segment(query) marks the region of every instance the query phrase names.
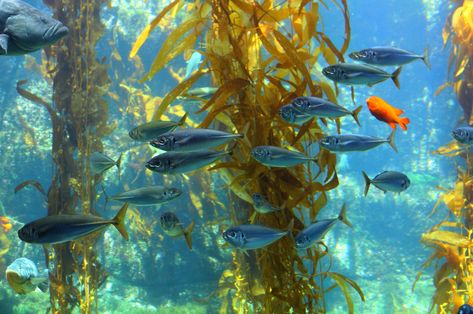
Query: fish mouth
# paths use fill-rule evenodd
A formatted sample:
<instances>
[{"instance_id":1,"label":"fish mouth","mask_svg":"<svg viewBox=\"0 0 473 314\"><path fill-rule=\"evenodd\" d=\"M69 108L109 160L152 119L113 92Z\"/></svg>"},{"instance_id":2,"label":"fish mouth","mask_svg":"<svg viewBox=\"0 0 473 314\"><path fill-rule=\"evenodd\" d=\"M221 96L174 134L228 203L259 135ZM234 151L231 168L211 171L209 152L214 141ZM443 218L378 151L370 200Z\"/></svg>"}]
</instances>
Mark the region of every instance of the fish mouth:
<instances>
[{"instance_id":1,"label":"fish mouth","mask_svg":"<svg viewBox=\"0 0 473 314\"><path fill-rule=\"evenodd\" d=\"M455 137L455 139L460 141L461 139L460 133L459 132L455 130L456 131L452 131L451 134L454 139Z\"/></svg>"},{"instance_id":2,"label":"fish mouth","mask_svg":"<svg viewBox=\"0 0 473 314\"><path fill-rule=\"evenodd\" d=\"M149 142L149 145L155 148L159 148L158 149L160 148L158 144L158 140L153 140Z\"/></svg>"},{"instance_id":3,"label":"fish mouth","mask_svg":"<svg viewBox=\"0 0 473 314\"><path fill-rule=\"evenodd\" d=\"M318 141L319 145L323 147L326 147L329 143L330 142L326 139L322 139Z\"/></svg>"},{"instance_id":4,"label":"fish mouth","mask_svg":"<svg viewBox=\"0 0 473 314\"><path fill-rule=\"evenodd\" d=\"M334 73L334 71L329 67L327 67L322 70L322 74L327 77L331 77Z\"/></svg>"},{"instance_id":5,"label":"fish mouth","mask_svg":"<svg viewBox=\"0 0 473 314\"><path fill-rule=\"evenodd\" d=\"M357 60L361 57L360 56L358 53L354 52L353 52L349 54L349 57L352 59Z\"/></svg>"},{"instance_id":6,"label":"fish mouth","mask_svg":"<svg viewBox=\"0 0 473 314\"><path fill-rule=\"evenodd\" d=\"M176 198L179 197L182 193L182 191L176 188L172 188L172 192L175 198L176 196Z\"/></svg>"},{"instance_id":7,"label":"fish mouth","mask_svg":"<svg viewBox=\"0 0 473 314\"><path fill-rule=\"evenodd\" d=\"M7 268L6 272L5 273L6 277L9 282L13 282L19 284L24 283L24 281L25 281L17 271Z\"/></svg>"},{"instance_id":8,"label":"fish mouth","mask_svg":"<svg viewBox=\"0 0 473 314\"><path fill-rule=\"evenodd\" d=\"M69 32L69 28L60 22L58 22L54 24L54 25L47 29L43 36L43 38L49 42L56 42L67 35Z\"/></svg>"},{"instance_id":9,"label":"fish mouth","mask_svg":"<svg viewBox=\"0 0 473 314\"><path fill-rule=\"evenodd\" d=\"M224 232L222 235L223 239L228 242L230 238L229 237L227 232Z\"/></svg>"}]
</instances>

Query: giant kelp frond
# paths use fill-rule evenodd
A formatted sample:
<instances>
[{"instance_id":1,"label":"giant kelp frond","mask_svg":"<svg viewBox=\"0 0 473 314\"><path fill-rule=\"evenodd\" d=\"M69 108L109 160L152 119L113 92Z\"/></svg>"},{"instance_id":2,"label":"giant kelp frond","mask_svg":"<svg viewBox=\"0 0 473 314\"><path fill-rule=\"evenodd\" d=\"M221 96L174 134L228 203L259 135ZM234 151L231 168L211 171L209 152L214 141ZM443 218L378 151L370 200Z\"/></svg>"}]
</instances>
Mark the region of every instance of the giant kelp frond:
<instances>
[{"instance_id":1,"label":"giant kelp frond","mask_svg":"<svg viewBox=\"0 0 473 314\"><path fill-rule=\"evenodd\" d=\"M181 27L172 31L162 45L153 64L144 79L149 79L175 58L194 46L199 36L204 39L206 49L202 53L208 66L208 74L201 70L179 84L166 95L153 116L157 120L168 109L171 102L188 89L203 75L209 74L217 90L212 98L194 111L205 114L199 126L217 128L244 134L244 138L236 144L232 158L211 168L227 183L229 215L234 224L246 223L252 215L262 224L282 229L295 220L295 232L300 231L309 221L304 221L302 213L308 211L311 220L316 218L320 210L328 201L326 192L337 187L339 182L336 172L336 155L323 151L318 154L318 163L286 169L270 169L254 161L250 156L251 148L258 145L271 145L285 147L313 155L310 144L325 135L317 120L313 119L301 127L289 125L278 117L279 108L298 96L309 95L328 98L336 103L336 92L319 76L313 77L311 73L317 72L319 57L331 64L342 61L350 40L350 28L347 2L333 0L324 4L328 7L341 10L345 24L345 37L340 48L324 32L319 9L320 1L302 0L276 3L272 1L225 0L197 2L185 16ZM349 289L353 289L364 299L361 289L351 280L340 274L332 273L319 277L315 271L310 272L304 265L304 259L310 259L315 270L324 256L314 248L308 249L305 257L300 257L295 250L293 240L285 238L265 250L252 251L248 256L233 252L233 266L222 274L219 293L223 300L221 311L244 313L255 311L263 313L318 312L325 311L323 282L329 276L340 289L347 301L349 313L353 313L353 303ZM284 204L287 209L271 215L259 215L252 210L250 194L261 191L273 204ZM131 56L135 55L152 29L177 3L173 2L161 12L136 41Z\"/></svg>"},{"instance_id":2,"label":"giant kelp frond","mask_svg":"<svg viewBox=\"0 0 473 314\"><path fill-rule=\"evenodd\" d=\"M465 118L468 124L472 124L473 120L472 111L473 87L471 83L473 79L472 63L473 49L471 42L473 38L473 2L469 0L456 1L457 6L447 19L442 35L445 45L451 40L453 47L449 63L449 73L453 74L452 81L443 86L453 86L459 102L463 109Z\"/></svg>"},{"instance_id":3,"label":"giant kelp frond","mask_svg":"<svg viewBox=\"0 0 473 314\"><path fill-rule=\"evenodd\" d=\"M422 266L413 285L413 289L424 270L434 264L435 268L434 283L436 290L432 300L432 308L436 308L439 313L456 312L461 305L467 302L471 302L470 297L473 286L473 261L471 257L471 251L473 247L472 236L473 214L471 183L473 179L467 172L459 170L457 183L450 189L439 187L442 191L434 210L441 204L448 208L449 214L445 220L432 227L429 231L422 234L421 243L435 250L431 256ZM448 151L444 153L448 156Z\"/></svg>"},{"instance_id":4,"label":"giant kelp frond","mask_svg":"<svg viewBox=\"0 0 473 314\"><path fill-rule=\"evenodd\" d=\"M473 304L473 300L469 297L473 294L473 262L471 258L472 249L473 205L473 178L470 172L472 168L472 160L469 152L470 148L462 145L455 141L438 149L434 153L449 157L459 157L465 159L466 165L466 170L459 170L458 177L452 189L438 188L443 191L440 195L434 210L441 204L447 208L449 214L446 219L442 221L422 235L421 242L435 250L430 257L422 266L422 270L418 273L416 281L420 278L421 272L435 262L434 284L436 289L432 301L432 308L436 308L439 313L457 312L459 307L466 302ZM473 36L473 0L456 0L453 12L448 16L442 34L445 46L450 40L453 46L448 64L449 72L452 76L451 81L441 85L435 94L439 94L446 87L453 86L459 102L463 110L465 119L468 125L473 122L472 110L473 106L473 73L472 69L473 51L471 44Z\"/></svg>"}]
</instances>

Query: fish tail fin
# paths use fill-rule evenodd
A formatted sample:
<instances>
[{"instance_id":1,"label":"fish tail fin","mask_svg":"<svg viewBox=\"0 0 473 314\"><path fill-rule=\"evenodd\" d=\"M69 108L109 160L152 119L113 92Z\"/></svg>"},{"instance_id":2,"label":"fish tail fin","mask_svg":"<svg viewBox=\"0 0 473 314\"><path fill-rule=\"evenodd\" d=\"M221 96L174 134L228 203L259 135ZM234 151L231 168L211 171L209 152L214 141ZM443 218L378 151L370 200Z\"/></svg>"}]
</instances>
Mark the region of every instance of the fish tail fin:
<instances>
[{"instance_id":1,"label":"fish tail fin","mask_svg":"<svg viewBox=\"0 0 473 314\"><path fill-rule=\"evenodd\" d=\"M223 154L227 154L231 156L233 155L233 151L236 146L237 146L237 142L235 141L234 141L228 145L223 153Z\"/></svg>"},{"instance_id":2,"label":"fish tail fin","mask_svg":"<svg viewBox=\"0 0 473 314\"><path fill-rule=\"evenodd\" d=\"M237 137L241 138L244 138L245 135L249 133L248 132L250 128L250 122L247 122L245 126L243 128L241 133L237 135L240 135Z\"/></svg>"},{"instance_id":3,"label":"fish tail fin","mask_svg":"<svg viewBox=\"0 0 473 314\"><path fill-rule=\"evenodd\" d=\"M180 126L184 125L186 120L188 116L188 113L186 112L183 117L179 120L178 125Z\"/></svg>"},{"instance_id":4,"label":"fish tail fin","mask_svg":"<svg viewBox=\"0 0 473 314\"><path fill-rule=\"evenodd\" d=\"M423 56L422 59L426 66L430 69L431 69L431 64L429 58L429 49L427 46L424 50Z\"/></svg>"},{"instance_id":5,"label":"fish tail fin","mask_svg":"<svg viewBox=\"0 0 473 314\"><path fill-rule=\"evenodd\" d=\"M106 209L106 207L110 199L110 198L106 192L105 188L104 187L103 183L102 182L101 186L105 200L104 209Z\"/></svg>"},{"instance_id":6,"label":"fish tail fin","mask_svg":"<svg viewBox=\"0 0 473 314\"><path fill-rule=\"evenodd\" d=\"M394 83L399 90L400 88L399 75L400 75L402 68L403 67L400 67L398 68L393 72L391 77Z\"/></svg>"},{"instance_id":7,"label":"fish tail fin","mask_svg":"<svg viewBox=\"0 0 473 314\"><path fill-rule=\"evenodd\" d=\"M396 129L393 129L393 130L387 140L389 144L395 152L398 152L398 150L395 144L395 133Z\"/></svg>"},{"instance_id":8,"label":"fish tail fin","mask_svg":"<svg viewBox=\"0 0 473 314\"><path fill-rule=\"evenodd\" d=\"M292 233L294 226L294 219L291 219L291 220L286 228L287 232L287 235L291 237L292 238L294 238Z\"/></svg>"},{"instance_id":9,"label":"fish tail fin","mask_svg":"<svg viewBox=\"0 0 473 314\"><path fill-rule=\"evenodd\" d=\"M363 170L362 173L365 183L364 195L366 196L367 195L371 184L371 180L368 176Z\"/></svg>"},{"instance_id":10,"label":"fish tail fin","mask_svg":"<svg viewBox=\"0 0 473 314\"><path fill-rule=\"evenodd\" d=\"M116 162L115 164L118 170L118 175L120 181L120 177L121 167L122 157L123 153L120 153L119 157Z\"/></svg>"},{"instance_id":11,"label":"fish tail fin","mask_svg":"<svg viewBox=\"0 0 473 314\"><path fill-rule=\"evenodd\" d=\"M340 211L338 218L340 220L345 224L351 228L353 227L351 223L347 218L346 213L346 204L343 204L343 205Z\"/></svg>"},{"instance_id":12,"label":"fish tail fin","mask_svg":"<svg viewBox=\"0 0 473 314\"><path fill-rule=\"evenodd\" d=\"M129 236L126 229L124 224L125 220L126 212L128 208L128 203L125 203L114 218L113 221L114 225L126 241L130 240L129 239Z\"/></svg>"},{"instance_id":13,"label":"fish tail fin","mask_svg":"<svg viewBox=\"0 0 473 314\"><path fill-rule=\"evenodd\" d=\"M195 225L195 223L193 220L189 225L184 232L184 236L187 244L190 250L192 250L192 240L191 235Z\"/></svg>"},{"instance_id":14,"label":"fish tail fin","mask_svg":"<svg viewBox=\"0 0 473 314\"><path fill-rule=\"evenodd\" d=\"M358 125L359 126L361 126L361 124L360 124L358 116L361 110L362 110L362 106L357 107L354 111L353 109L352 115L355 121Z\"/></svg>"},{"instance_id":15,"label":"fish tail fin","mask_svg":"<svg viewBox=\"0 0 473 314\"><path fill-rule=\"evenodd\" d=\"M402 118L400 118L399 124L402 129L402 130L406 131L407 129L407 124L411 123L410 122L410 120L406 117Z\"/></svg>"}]
</instances>

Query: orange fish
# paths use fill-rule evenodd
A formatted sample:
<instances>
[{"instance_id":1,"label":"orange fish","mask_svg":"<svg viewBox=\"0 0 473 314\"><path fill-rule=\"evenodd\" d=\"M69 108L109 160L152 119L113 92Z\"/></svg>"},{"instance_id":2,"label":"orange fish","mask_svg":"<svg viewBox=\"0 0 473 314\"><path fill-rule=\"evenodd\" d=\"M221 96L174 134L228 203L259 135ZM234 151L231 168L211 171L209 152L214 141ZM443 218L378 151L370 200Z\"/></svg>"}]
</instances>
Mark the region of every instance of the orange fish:
<instances>
[{"instance_id":1,"label":"orange fish","mask_svg":"<svg viewBox=\"0 0 473 314\"><path fill-rule=\"evenodd\" d=\"M401 128L405 131L407 130L407 125L411 121L406 117L399 117L405 112L402 110L394 107L390 105L382 99L376 96L371 96L366 101L371 114L379 120L385 122L394 129L396 128L396 124L399 124Z\"/></svg>"},{"instance_id":2,"label":"orange fish","mask_svg":"<svg viewBox=\"0 0 473 314\"><path fill-rule=\"evenodd\" d=\"M13 227L10 221L7 217L1 216L0 217L0 225L4 231L5 233L9 232L12 228Z\"/></svg>"}]
</instances>

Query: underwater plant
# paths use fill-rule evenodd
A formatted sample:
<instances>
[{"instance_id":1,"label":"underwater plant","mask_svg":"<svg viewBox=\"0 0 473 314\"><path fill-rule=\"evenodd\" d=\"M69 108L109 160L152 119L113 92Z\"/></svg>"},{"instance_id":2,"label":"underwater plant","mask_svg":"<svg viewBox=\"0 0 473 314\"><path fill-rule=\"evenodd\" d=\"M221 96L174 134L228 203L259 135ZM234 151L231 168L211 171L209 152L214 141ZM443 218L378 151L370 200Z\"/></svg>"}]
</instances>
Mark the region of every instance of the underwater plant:
<instances>
[{"instance_id":1,"label":"underwater plant","mask_svg":"<svg viewBox=\"0 0 473 314\"><path fill-rule=\"evenodd\" d=\"M20 95L45 108L49 113L52 124L52 157L54 164L54 173L50 186L46 192L37 181L31 180L19 185L17 189L32 184L47 197L48 215L81 213L86 214L95 214L95 186L102 178L98 175L91 175L89 158L93 152L102 150L102 137L111 133L115 126L108 123L108 106L103 97L109 83L107 67L104 63L97 60L95 46L105 30L100 18L101 8L109 1L51 1L47 0L43 2L53 10L56 18L70 27L70 33L59 44L47 49L39 68L43 70L43 76L53 82L53 99L51 103L24 89L25 80L17 83L17 90ZM54 245L52 250L45 250L47 266L53 262L53 269L50 273L50 313L71 313L74 308L79 308L82 313L89 313L97 309L97 290L107 277L98 260L95 248L96 236L91 236L83 240Z\"/></svg>"},{"instance_id":2,"label":"underwater plant","mask_svg":"<svg viewBox=\"0 0 473 314\"><path fill-rule=\"evenodd\" d=\"M350 28L347 1L294 1L277 3L271 0L257 1L238 0L186 2L175 0L165 7L138 37L129 56L134 58L152 31L170 14L186 7L186 13L179 27L171 31L164 40L148 72L141 81L148 81L177 57L193 49L198 44L206 48L198 51L204 56L199 70L185 79L178 79L178 85L165 95L153 115L152 120L158 120L174 106L169 106L186 92L202 77L209 76L217 91L196 110L204 116L198 126L202 128L212 127L226 132L243 134L244 138L236 143L231 159L209 168L227 183L227 214L234 225L245 223L251 218L268 227L282 229L293 220L295 231L299 231L316 218L319 212L328 202L326 192L337 187L336 155L324 150L317 154L317 165L301 165L291 168L268 168L249 157L253 147L263 145L290 147L307 155L314 154L309 145L325 135L319 123L327 124L328 120L312 118L302 126L291 125L277 116L280 108L300 96L325 97L337 104L336 91L319 75L313 78L322 59L330 64L342 62L350 40ZM363 292L354 281L330 269L322 269L321 260L330 258L329 250L310 246L301 256L295 249L293 240L285 238L272 245L269 249L244 252L232 251L232 265L223 272L216 295L221 299L220 313L302 313L326 312L325 294L339 286L347 302L349 313L354 313L354 307L350 287L364 300ZM344 18L345 36L339 49L324 32L324 25L319 10L322 5L340 10ZM273 204L284 205L285 209L271 214L257 214L251 206L253 192L261 193ZM334 119L339 127L341 119Z\"/></svg>"},{"instance_id":3,"label":"underwater plant","mask_svg":"<svg viewBox=\"0 0 473 314\"><path fill-rule=\"evenodd\" d=\"M442 191L433 210L433 213L440 204L444 204L448 210L447 217L422 235L421 242L434 250L431 255L422 266L413 285L412 290L424 270L434 264L435 272L433 279L435 289L430 310L435 309L439 313L457 313L460 307L466 303L473 305L473 261L472 257L473 213L473 177L471 171L473 164L469 145L462 144L453 132L453 136L457 139L435 151L434 154L461 158L462 161L458 167L458 177L452 189L438 187ZM445 46L450 41L452 45L448 72L452 75L451 80L442 85L437 91L437 95L447 87L453 86L458 102L463 109L464 119L467 125L471 125L473 121L472 111L473 107L473 73L472 69L473 59L473 50L471 44L473 33L472 15L473 11L473 0L459 0L451 2L457 4L448 18L442 33Z\"/></svg>"}]
</instances>

